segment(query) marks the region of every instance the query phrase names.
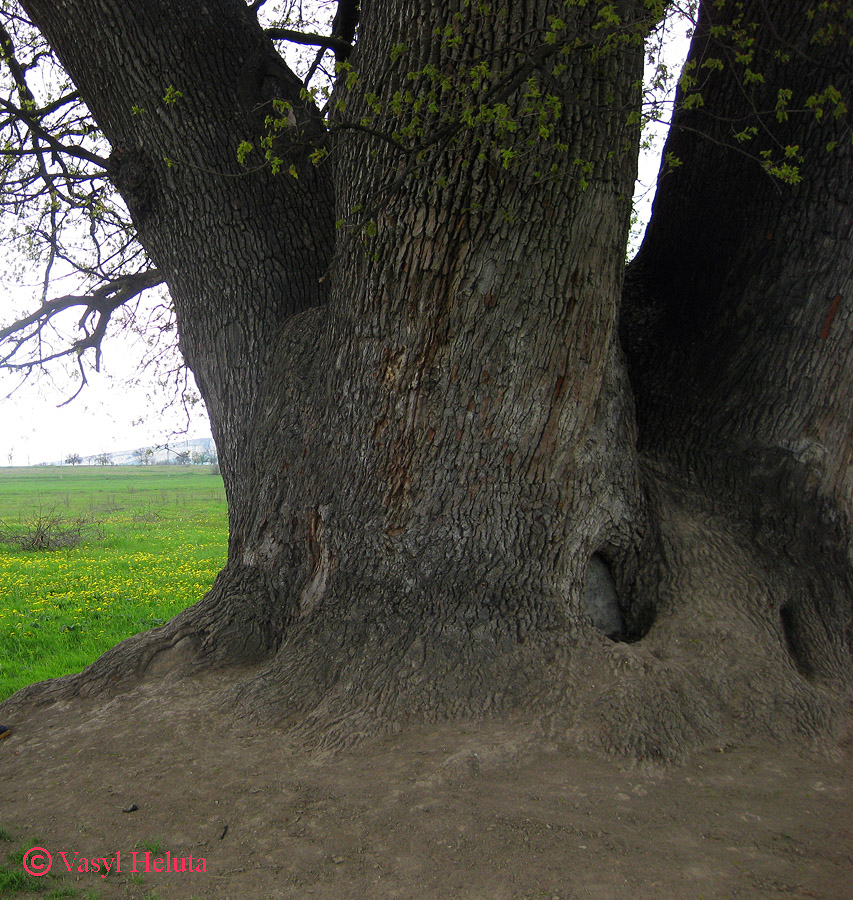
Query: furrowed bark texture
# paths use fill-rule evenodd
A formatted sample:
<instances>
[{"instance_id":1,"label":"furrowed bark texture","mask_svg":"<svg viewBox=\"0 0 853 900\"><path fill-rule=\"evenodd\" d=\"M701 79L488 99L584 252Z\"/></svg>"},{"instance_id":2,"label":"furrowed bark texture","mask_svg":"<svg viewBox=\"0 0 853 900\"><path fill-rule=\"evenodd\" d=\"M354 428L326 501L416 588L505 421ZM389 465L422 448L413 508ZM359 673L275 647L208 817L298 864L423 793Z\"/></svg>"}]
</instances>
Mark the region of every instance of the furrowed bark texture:
<instances>
[{"instance_id":1,"label":"furrowed bark texture","mask_svg":"<svg viewBox=\"0 0 853 900\"><path fill-rule=\"evenodd\" d=\"M641 48L636 44L626 55L582 53L558 82L565 108L558 136L570 144L550 178L537 178L541 158L504 170L480 150L495 138L471 128L429 148L423 168L391 195L387 190L410 161L385 143L346 135L337 147L338 216L375 205L375 233L344 233L331 275L331 300L316 357L319 406L304 422L283 458L278 519L269 519L254 544L270 544L296 522L308 534L309 562L299 586L297 619L268 671L238 691L245 708L279 710L289 705L304 728L341 741L367 727L512 708L552 683L550 660L565 649L581 618L581 589L588 559L601 551L627 571L640 515L630 404L615 329L622 274L621 252L634 169L628 113L635 102ZM414 33L407 4L364 3L361 40L351 62L367 85L379 85L383 105L438 57L454 73L473 52L464 42L453 50L436 46L435 29L447 23L453 4L421 7ZM526 54L524 22L544 23L548 5L521 6L477 31L498 80ZM356 120L365 108L358 89L339 97ZM576 158L598 160L585 186ZM389 71L387 48L405 44L406 51ZM514 90L512 115L520 114L521 98ZM589 25L579 16L578 34Z\"/></svg>"},{"instance_id":2,"label":"furrowed bark texture","mask_svg":"<svg viewBox=\"0 0 853 900\"><path fill-rule=\"evenodd\" d=\"M260 663L223 698L254 717L286 721L312 738L335 745L412 722L511 712L531 714L550 737L645 757L675 758L687 749L755 736L840 736L847 726L850 685L849 404L851 326L849 150L817 159L812 179L793 190L774 188L760 168L722 150L719 117L745 115L736 73L716 73L705 96L707 121L680 114L671 144L684 159L683 182L665 179L643 250L630 269L621 326L628 366L616 333L637 141L634 124L643 47L601 24L597 10L537 0L476 12L460 0L418 4L364 0L352 75L336 88L328 163L314 170L305 161L317 115L238 0L141 1L130 6L109 0L26 0L27 7L67 65L114 148L113 172L155 262L169 277L185 351L210 409L232 507L229 561L209 596L165 627L122 644L82 675L39 695L103 690L109 678L133 679L181 664ZM273 96L292 101L296 122L281 143L300 176L238 175L236 145L258 134ZM565 57L544 36L557 14L575 45ZM771 51L806 34L782 35L748 4ZM791 121L791 143L818 144L811 119ZM544 92L560 99L559 119L533 100ZM159 102L170 85L184 93L184 109ZM618 11L628 23L645 5L621 3ZM693 53L709 51L700 27ZM794 78L813 61L795 56ZM637 396L638 436L629 373Z\"/></svg>"},{"instance_id":3,"label":"furrowed bark texture","mask_svg":"<svg viewBox=\"0 0 853 900\"><path fill-rule=\"evenodd\" d=\"M332 184L328 174L307 162L306 143L321 132L317 110L300 98L301 83L283 63L248 8L233 0L179 3L157 0L128 4L114 0L37 0L24 5L69 70L112 148L109 175L125 198L145 249L166 275L179 327L181 349L196 378L209 411L227 492L230 524L230 563L209 599L210 616L194 617L192 631L216 630L217 651L245 657L265 653L280 640L285 616L280 576L242 565L246 528L258 513L258 487L266 462L256 454L255 429L277 335L291 316L327 301L321 278L331 258L334 236ZM245 140L259 147L267 115L280 116L271 103L275 99L290 101L296 122L279 145L287 166L294 164L299 178L273 176L258 152L239 165L236 148ZM165 99L171 88L182 95L169 104Z\"/></svg>"},{"instance_id":4,"label":"furrowed bark texture","mask_svg":"<svg viewBox=\"0 0 853 900\"><path fill-rule=\"evenodd\" d=\"M629 339L645 447L728 448L724 458L770 445L807 470L818 493L848 519L853 506L853 412L849 392L853 362L853 156L845 129L833 127L832 107L822 120L806 107L807 99L832 85L849 95L853 54L842 40L823 46L815 40L822 21L811 21L800 4L782 4L770 23L760 4L748 4L747 16L760 22L754 66L766 83L744 88L742 73L733 65L709 78L708 105L680 113L666 148L682 165L661 179L655 211L632 276L646 292L647 313L652 320ZM769 149L778 160L785 146L797 146L804 155L803 182L792 187L757 173L755 161L724 146L738 143L732 137L756 110L771 124L744 148L755 154ZM727 57L726 51L709 37L710 24L728 24L713 7L696 36L691 56L699 64L710 57ZM774 109L780 85L794 90L788 122L778 122L765 111ZM795 69L772 56L781 47L805 61ZM834 150L825 149L829 142L844 135Z\"/></svg>"},{"instance_id":5,"label":"furrowed bark texture","mask_svg":"<svg viewBox=\"0 0 853 900\"><path fill-rule=\"evenodd\" d=\"M853 403L853 159L849 134L829 111L822 121L806 106L831 83L849 98L853 57L845 38L825 44L819 31L826 23L800 3L773 4L745 3L745 21L757 23L753 68L765 81L746 85L744 68L731 62L731 52L711 37L711 26L731 27L734 8L705 7L690 55L697 64L715 57L728 61L725 69L709 77L700 109L679 111L665 149L682 164L661 177L651 222L640 252L628 271L621 326L637 407L641 451L645 461L659 548L643 557L659 564L640 573L637 584L657 608L653 642L662 659L681 658L691 642L696 671L717 672L708 692L735 699L738 717L782 735L793 724L799 732L842 731L849 721L853 603L851 515L853 508ZM762 126L748 150L756 156L768 149L778 161L785 146L796 146L804 156L802 184L778 183L742 152L733 138L747 123ZM788 121L778 121L774 111L781 87L793 91Z\"/></svg>"}]
</instances>

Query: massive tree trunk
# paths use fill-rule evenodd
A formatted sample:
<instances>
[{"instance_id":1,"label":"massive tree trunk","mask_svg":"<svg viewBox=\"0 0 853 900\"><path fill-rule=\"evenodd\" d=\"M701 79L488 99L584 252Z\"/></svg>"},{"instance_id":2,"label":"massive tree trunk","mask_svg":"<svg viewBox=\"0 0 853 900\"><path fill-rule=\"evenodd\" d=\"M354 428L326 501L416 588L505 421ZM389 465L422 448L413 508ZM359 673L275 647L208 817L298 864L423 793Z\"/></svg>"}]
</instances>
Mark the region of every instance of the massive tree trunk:
<instances>
[{"instance_id":1,"label":"massive tree trunk","mask_svg":"<svg viewBox=\"0 0 853 900\"><path fill-rule=\"evenodd\" d=\"M617 333L630 198L635 172L641 43L618 37L627 22L639 29L645 4L617 4L624 24L602 23L597 10L539 1L474 14L465 3L364 2L350 88L338 88L339 128L323 139L318 116L241 1L29 0L24 4L57 50L113 147L112 176L127 200L144 246L170 282L184 350L209 407L231 509L229 562L208 596L168 625L125 642L77 678L21 695L92 692L174 665L257 664L234 685L228 699L255 716L274 717L330 743L409 722L527 710L552 734L613 750L654 757L756 733L835 735L845 726L850 685L849 408L832 411L849 390L850 304L805 343L786 322L808 318L790 309L791 285L810 272L802 306L850 296L849 150L827 157L798 191L775 188L756 164L742 164L689 132L674 134L684 163L681 185L660 197L647 241L632 273L622 325L639 413L639 447L628 371ZM291 102L294 122L282 153L299 178L263 170L240 175L235 147L262 134L273 96ZM493 113L458 128L445 115L472 92L471 59L488 61L488 79L476 99ZM402 104L393 127L422 145L401 153L381 115L370 132L350 126L408 91L424 105ZM559 13L575 49L558 58L546 33ZM809 210L817 197L841 232L835 249ZM705 100L731 107L730 72ZM325 165L311 166L309 146L322 139L331 152ZM535 91L559 97L562 115L555 122ZM160 102L170 84L184 95L174 108ZM745 211L727 201L733 189L751 197ZM807 257L785 251L795 228Z\"/></svg>"},{"instance_id":2,"label":"massive tree trunk","mask_svg":"<svg viewBox=\"0 0 853 900\"><path fill-rule=\"evenodd\" d=\"M579 619L584 568L592 554L603 549L616 560L631 554L639 512L631 412L615 328L634 166L629 111L635 106L640 45L622 55L582 56L560 79L565 109L555 139L578 144L577 154L560 154L549 177L537 178L541 156L503 171L483 148L483 135L473 128L430 153L429 167L391 196L382 195L404 161L389 143L352 134L338 143L337 215L378 202L374 230L342 239L330 273L330 304L321 317L304 385L311 405L294 429L295 398L276 384L264 430L270 437L267 473L272 512L259 521L251 546L271 549L268 559L279 572L285 560L297 559L287 640L268 671L240 690L244 704L254 709L289 707L306 726L346 736L370 719L387 723L506 709L548 687ZM411 72L423 70L435 54L434 32L448 21L446 5L424 7L414 36L404 6L364 4L361 40L352 61L364 83L380 86L379 103L389 104ZM485 23L495 28L491 65L495 81L507 76L537 37L525 35L525 22L545 20L546 4ZM583 180L575 158L597 146L618 149ZM449 51L449 67L472 57L467 41ZM364 106L356 90L346 97L347 115L359 117ZM389 73L388 47L403 44L408 48ZM523 121L521 92L514 92L511 114ZM289 345L278 362L279 373L292 371Z\"/></svg>"},{"instance_id":3,"label":"massive tree trunk","mask_svg":"<svg viewBox=\"0 0 853 900\"><path fill-rule=\"evenodd\" d=\"M848 124L827 125L837 110L828 108L822 120L809 105L831 85L850 97L852 56L849 43L827 41L826 22L802 4L743 4L744 23L756 23L750 59L735 63L730 38L715 39L719 26L729 27L741 10L705 8L689 54L696 73L713 72L702 89L704 103L679 111L664 151L674 162L663 166L652 218L640 251L628 270L620 325L637 409L639 439L662 567L640 574L640 581L657 594L657 634L663 658L689 658L698 672L713 673L713 691L754 728L782 734L843 728L850 695L853 584L851 580L853 492L853 191L853 159ZM802 156L802 183L786 184L763 172L756 160L777 166ZM788 117L776 110L785 91L791 91ZM756 127L751 142L738 142L746 127ZM725 60L724 70L714 73L713 59Z\"/></svg>"}]
</instances>

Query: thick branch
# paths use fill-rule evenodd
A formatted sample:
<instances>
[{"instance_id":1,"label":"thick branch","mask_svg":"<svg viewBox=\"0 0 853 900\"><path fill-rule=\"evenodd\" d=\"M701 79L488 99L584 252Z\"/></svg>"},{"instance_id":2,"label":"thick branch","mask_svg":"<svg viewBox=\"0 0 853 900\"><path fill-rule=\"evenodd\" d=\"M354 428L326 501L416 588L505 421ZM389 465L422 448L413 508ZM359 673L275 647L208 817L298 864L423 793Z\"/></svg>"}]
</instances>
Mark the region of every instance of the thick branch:
<instances>
[{"instance_id":1,"label":"thick branch","mask_svg":"<svg viewBox=\"0 0 853 900\"><path fill-rule=\"evenodd\" d=\"M327 36L311 33L306 33L284 28L266 28L265 32L272 40L284 40L294 43L312 46L321 46L333 50L337 53L347 54L352 48L351 44L334 35Z\"/></svg>"},{"instance_id":2,"label":"thick branch","mask_svg":"<svg viewBox=\"0 0 853 900\"><path fill-rule=\"evenodd\" d=\"M342 41L351 48L353 43L360 18L360 0L338 0L338 9L332 25L332 32L334 36ZM336 51L336 60L345 60L350 51L346 50L342 52Z\"/></svg>"},{"instance_id":3,"label":"thick branch","mask_svg":"<svg viewBox=\"0 0 853 900\"><path fill-rule=\"evenodd\" d=\"M712 76L702 91L703 105L677 109L665 152L680 162L660 179L654 209L641 249L627 271L621 330L634 389L642 449L669 457L699 459L719 472L741 456L758 475L757 453L797 474L796 492L819 490L821 501L835 507L827 517L839 522L852 517L849 473L853 452L850 395L853 328L846 301L853 291L851 256L853 160L849 140L850 125L839 106L835 115L795 114L832 84L842 97L853 95L853 80L837 73L853 69L853 56L846 40L821 41L819 28L795 0L777 4L770 22L767 4L754 0L735 9L707 7L720 15L711 23L704 7L689 58L699 71L706 59L724 58L726 29L754 21L756 50L750 67L764 77L746 88L744 72L732 63ZM791 147L791 161L803 167L785 182L769 178L761 165ZM732 147L732 122L754 122L753 154ZM776 103L785 84L791 106L765 128L760 112Z\"/></svg>"}]
</instances>

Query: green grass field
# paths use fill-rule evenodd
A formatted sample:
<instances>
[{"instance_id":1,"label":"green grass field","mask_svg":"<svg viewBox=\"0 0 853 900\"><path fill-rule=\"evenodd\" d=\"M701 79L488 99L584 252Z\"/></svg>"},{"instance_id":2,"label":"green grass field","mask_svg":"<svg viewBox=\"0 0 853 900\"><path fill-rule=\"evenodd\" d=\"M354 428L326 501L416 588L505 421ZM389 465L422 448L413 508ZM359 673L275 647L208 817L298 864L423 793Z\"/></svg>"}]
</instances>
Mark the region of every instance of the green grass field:
<instances>
[{"instance_id":1,"label":"green grass field","mask_svg":"<svg viewBox=\"0 0 853 900\"><path fill-rule=\"evenodd\" d=\"M25 551L6 543L0 544L0 700L29 683L79 670L126 636L162 623L202 597L225 562L227 545L227 513L222 478L208 467L156 467L0 468L0 531L26 532L35 518L49 514L69 522L83 516L88 522L81 543L73 549Z\"/></svg>"}]
</instances>

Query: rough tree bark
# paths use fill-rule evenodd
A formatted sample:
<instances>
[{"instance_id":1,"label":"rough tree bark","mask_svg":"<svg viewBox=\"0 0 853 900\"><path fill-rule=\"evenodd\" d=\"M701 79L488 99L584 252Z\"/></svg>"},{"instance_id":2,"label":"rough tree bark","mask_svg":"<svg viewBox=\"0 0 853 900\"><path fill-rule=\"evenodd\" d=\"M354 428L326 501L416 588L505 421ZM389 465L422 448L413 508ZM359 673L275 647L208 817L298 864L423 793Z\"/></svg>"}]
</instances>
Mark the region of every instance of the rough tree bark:
<instances>
[{"instance_id":1,"label":"rough tree bark","mask_svg":"<svg viewBox=\"0 0 853 900\"><path fill-rule=\"evenodd\" d=\"M620 328L628 359L661 569L648 569L637 581L656 597L657 633L667 646L657 655L676 659L688 653L697 672L713 672L713 692L753 728L779 734L843 730L850 686L853 602L851 523L853 508L853 304L853 158L847 133L842 147L831 151L822 122L805 106L831 83L849 96L853 58L849 43L824 43L826 23L802 4L743 4L745 22L756 22L753 69L764 78L745 87L744 70L714 36L714 25L728 25L738 10L705 7L689 54L700 73L706 60L721 58L727 63L704 88L705 105L679 112L665 148L681 164L660 179L652 218L640 252L628 268ZM761 174L753 159L740 152L733 135L757 122L760 126L750 150L780 160L787 145L806 154L803 183L788 186ZM792 91L790 117L774 115L781 89Z\"/></svg>"},{"instance_id":2,"label":"rough tree bark","mask_svg":"<svg viewBox=\"0 0 853 900\"><path fill-rule=\"evenodd\" d=\"M503 167L482 147L500 139L486 125L451 131L425 112L426 148L414 167L383 137L344 127L326 138L331 163L312 167L304 144L320 138L320 118L240 0L28 0L23 4L61 57L112 145L112 177L128 202L142 242L170 283L185 354L208 404L229 496L229 562L208 596L166 626L125 642L78 676L23 691L11 703L104 691L171 667L243 666L226 700L257 717L273 717L330 744L410 722L524 711L553 736L639 756L675 757L686 749L756 735L837 737L847 728L851 679L850 432L850 148L824 156L798 188L776 187L757 165L721 148L719 115L741 116L735 69L717 75L707 87L704 119L682 112L670 143L684 167L665 179L642 254L630 269L621 324L628 364L616 335L638 138L634 120L643 53L636 40L602 54L596 10L546 2L513 3L445 43L438 31L472 15L466 3L363 2L353 65L360 83L339 93L349 122L403 90L429 63L450 76L484 52L509 111L523 123L514 146L525 148L525 83L535 71L552 71L543 36L550 15L560 14L579 46L549 83L564 105L552 139L568 146L542 178L544 149ZM236 144L260 133L273 96L293 103L295 140L285 153L300 177L239 172ZM785 1L770 24L755 3L761 43L800 42L807 55L767 78L769 91L815 64L804 26L780 34L801 4ZM617 641L595 626L586 604L619 597ZM792 143L813 146L815 126L801 117L789 124ZM185 98L173 109L158 101L172 84ZM623 22L646 13L643 3L621 3ZM357 208L371 212L373 228L350 227ZM850 87L850 53L837 74ZM701 28L692 53L710 52Z\"/></svg>"}]
</instances>

